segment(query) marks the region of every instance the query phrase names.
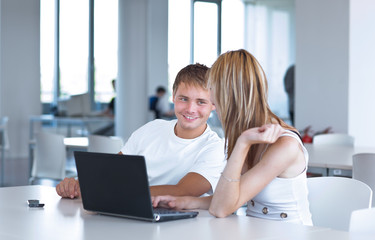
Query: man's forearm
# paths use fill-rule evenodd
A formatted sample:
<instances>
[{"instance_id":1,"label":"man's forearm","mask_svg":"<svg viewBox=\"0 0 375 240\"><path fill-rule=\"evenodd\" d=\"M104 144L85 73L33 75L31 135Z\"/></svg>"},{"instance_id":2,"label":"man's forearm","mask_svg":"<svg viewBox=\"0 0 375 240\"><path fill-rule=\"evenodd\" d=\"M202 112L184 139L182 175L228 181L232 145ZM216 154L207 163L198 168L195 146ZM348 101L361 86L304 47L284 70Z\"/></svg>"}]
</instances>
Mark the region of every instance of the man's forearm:
<instances>
[{"instance_id":1,"label":"man's forearm","mask_svg":"<svg viewBox=\"0 0 375 240\"><path fill-rule=\"evenodd\" d=\"M184 189L176 185L159 185L155 186L151 186L150 188L150 191L152 196L164 195L181 196L199 196L203 194L198 193L194 193L187 191Z\"/></svg>"},{"instance_id":2,"label":"man's forearm","mask_svg":"<svg viewBox=\"0 0 375 240\"><path fill-rule=\"evenodd\" d=\"M186 175L175 185L158 185L150 187L151 195L154 196L161 195L184 196L195 196L197 197L211 190L211 185L209 181L201 175L197 173L191 172Z\"/></svg>"}]
</instances>

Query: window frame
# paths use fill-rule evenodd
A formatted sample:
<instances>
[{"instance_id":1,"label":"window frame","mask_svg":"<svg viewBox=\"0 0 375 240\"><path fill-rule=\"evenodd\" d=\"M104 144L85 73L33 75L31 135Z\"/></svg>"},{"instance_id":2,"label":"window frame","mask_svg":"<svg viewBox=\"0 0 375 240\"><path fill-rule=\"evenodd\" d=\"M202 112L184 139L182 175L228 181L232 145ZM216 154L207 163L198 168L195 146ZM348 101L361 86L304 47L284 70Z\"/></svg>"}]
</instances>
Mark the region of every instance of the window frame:
<instances>
[{"instance_id":1,"label":"window frame","mask_svg":"<svg viewBox=\"0 0 375 240\"><path fill-rule=\"evenodd\" d=\"M218 11L217 16L218 16L217 23L218 21L217 28L217 55L218 57L221 53L221 18L222 4L222 0L191 0L191 25L190 23L191 29L191 33L190 35L191 39L190 44L191 42L190 51L190 63L192 64L195 62L194 57L194 16L195 8L194 6L196 2L204 2L217 4Z\"/></svg>"},{"instance_id":2,"label":"window frame","mask_svg":"<svg viewBox=\"0 0 375 240\"><path fill-rule=\"evenodd\" d=\"M51 102L42 102L42 104L47 106L43 106L44 112L49 112L48 106L57 106L59 99L63 96L61 90L61 71L60 67L61 63L60 58L61 58L60 49L61 42L60 35L60 27L61 23L60 16L61 18L60 11L60 0L54 0L54 38L53 57L54 61L53 66L53 79L52 98ZM96 105L95 98L95 57L94 53L95 49L94 43L95 37L94 33L95 29L95 10L95 0L88 0L88 17L89 15L88 24L88 36L87 40L88 44L88 62L86 70L87 72L87 76L86 80L87 84L87 90L90 96L90 101L92 110L94 110Z\"/></svg>"}]
</instances>

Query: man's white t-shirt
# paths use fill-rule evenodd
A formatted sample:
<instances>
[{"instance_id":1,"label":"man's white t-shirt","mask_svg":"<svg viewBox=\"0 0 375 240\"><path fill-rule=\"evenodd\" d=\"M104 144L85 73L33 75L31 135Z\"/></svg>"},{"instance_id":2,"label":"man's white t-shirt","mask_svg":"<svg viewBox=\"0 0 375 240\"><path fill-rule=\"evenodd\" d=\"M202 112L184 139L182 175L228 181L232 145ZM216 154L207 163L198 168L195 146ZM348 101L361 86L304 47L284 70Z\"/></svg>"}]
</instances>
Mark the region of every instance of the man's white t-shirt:
<instances>
[{"instance_id":1,"label":"man's white t-shirt","mask_svg":"<svg viewBox=\"0 0 375 240\"><path fill-rule=\"evenodd\" d=\"M176 185L187 173L192 172L197 173L206 178L211 184L212 190L215 189L221 173L226 163L224 151L224 140L218 137L216 133L212 131L208 125L206 129L202 135L193 139L183 139L176 136L174 130L177 120L173 120L169 121L157 119L146 124L134 132L121 150L122 154L137 155L141 155L145 156L148 175L150 185Z\"/></svg>"}]
</instances>

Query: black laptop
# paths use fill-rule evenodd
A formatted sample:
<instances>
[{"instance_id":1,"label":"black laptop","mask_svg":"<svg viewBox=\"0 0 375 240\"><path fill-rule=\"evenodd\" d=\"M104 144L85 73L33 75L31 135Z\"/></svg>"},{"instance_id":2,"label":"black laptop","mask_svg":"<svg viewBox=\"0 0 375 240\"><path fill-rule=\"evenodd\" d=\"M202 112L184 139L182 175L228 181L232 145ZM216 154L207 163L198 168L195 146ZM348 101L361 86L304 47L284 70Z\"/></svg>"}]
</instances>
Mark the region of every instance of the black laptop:
<instances>
[{"instance_id":1,"label":"black laptop","mask_svg":"<svg viewBox=\"0 0 375 240\"><path fill-rule=\"evenodd\" d=\"M145 159L143 156L126 155L76 151L74 152L83 205L84 209L86 210L104 214L156 222L192 218L197 216L199 212L191 211L179 211L167 209L153 208L151 200L147 173Z\"/></svg>"}]
</instances>

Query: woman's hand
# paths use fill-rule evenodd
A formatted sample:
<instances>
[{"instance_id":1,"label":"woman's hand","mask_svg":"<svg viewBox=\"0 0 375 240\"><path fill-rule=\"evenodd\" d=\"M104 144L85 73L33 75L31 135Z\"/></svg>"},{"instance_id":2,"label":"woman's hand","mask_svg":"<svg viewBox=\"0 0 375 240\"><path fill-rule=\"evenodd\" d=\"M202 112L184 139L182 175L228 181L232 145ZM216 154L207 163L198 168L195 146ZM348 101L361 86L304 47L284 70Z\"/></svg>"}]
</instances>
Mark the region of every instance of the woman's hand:
<instances>
[{"instance_id":1,"label":"woman's hand","mask_svg":"<svg viewBox=\"0 0 375 240\"><path fill-rule=\"evenodd\" d=\"M249 129L243 132L239 138L239 141L242 141L248 144L273 143L276 142L276 141L285 130L278 124L266 124L262 126Z\"/></svg>"},{"instance_id":2,"label":"woman's hand","mask_svg":"<svg viewBox=\"0 0 375 240\"><path fill-rule=\"evenodd\" d=\"M157 207L170 208L181 210L184 209L188 210L189 209L196 209L200 208L199 204L200 198L198 197L189 197L191 196L178 197L167 195L163 196L151 196L153 207Z\"/></svg>"}]
</instances>

